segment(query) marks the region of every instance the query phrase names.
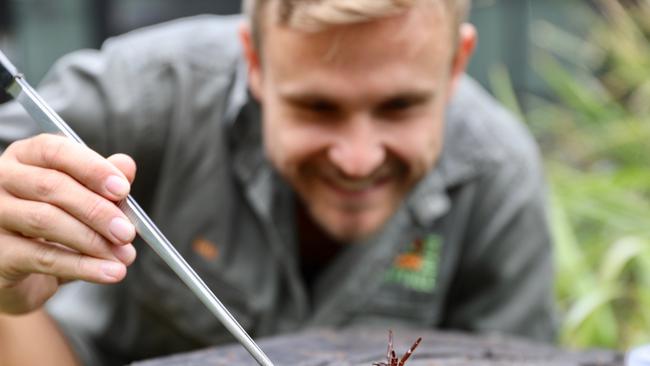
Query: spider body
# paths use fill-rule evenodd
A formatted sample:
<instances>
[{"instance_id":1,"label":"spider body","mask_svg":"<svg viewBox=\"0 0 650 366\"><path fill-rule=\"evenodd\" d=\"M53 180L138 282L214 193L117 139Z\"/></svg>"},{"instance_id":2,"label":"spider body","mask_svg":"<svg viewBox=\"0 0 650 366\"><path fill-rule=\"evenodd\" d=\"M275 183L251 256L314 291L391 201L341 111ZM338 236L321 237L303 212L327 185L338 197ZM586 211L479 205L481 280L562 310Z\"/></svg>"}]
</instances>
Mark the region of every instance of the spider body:
<instances>
[{"instance_id":1,"label":"spider body","mask_svg":"<svg viewBox=\"0 0 650 366\"><path fill-rule=\"evenodd\" d=\"M417 339L414 343L402 357L398 359L393 347L393 337L392 330L389 330L389 339L387 351L387 362L379 362L373 363L373 366L403 366L409 358L422 339L421 337Z\"/></svg>"}]
</instances>

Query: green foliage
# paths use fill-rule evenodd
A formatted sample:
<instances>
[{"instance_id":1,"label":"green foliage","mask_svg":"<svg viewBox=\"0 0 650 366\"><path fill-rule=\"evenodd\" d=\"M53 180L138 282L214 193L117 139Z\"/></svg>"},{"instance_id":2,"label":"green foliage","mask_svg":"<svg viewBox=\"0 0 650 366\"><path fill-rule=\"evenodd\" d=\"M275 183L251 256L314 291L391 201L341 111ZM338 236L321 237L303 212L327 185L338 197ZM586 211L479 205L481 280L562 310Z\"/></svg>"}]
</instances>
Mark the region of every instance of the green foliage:
<instances>
[{"instance_id":1,"label":"green foliage","mask_svg":"<svg viewBox=\"0 0 650 366\"><path fill-rule=\"evenodd\" d=\"M547 23L537 25L533 32L538 48L534 54L534 66L553 92L554 98L533 97L525 117L542 145L552 191L551 220L555 243L557 273L556 294L562 318L561 339L564 345L578 347L598 346L625 349L638 343L650 343L650 0L638 0L626 8L614 0L602 0L598 2L601 15L585 8L592 25L586 37L579 37ZM508 105L513 105L512 96L503 87L509 83L504 76L496 73L495 88Z\"/></svg>"}]
</instances>

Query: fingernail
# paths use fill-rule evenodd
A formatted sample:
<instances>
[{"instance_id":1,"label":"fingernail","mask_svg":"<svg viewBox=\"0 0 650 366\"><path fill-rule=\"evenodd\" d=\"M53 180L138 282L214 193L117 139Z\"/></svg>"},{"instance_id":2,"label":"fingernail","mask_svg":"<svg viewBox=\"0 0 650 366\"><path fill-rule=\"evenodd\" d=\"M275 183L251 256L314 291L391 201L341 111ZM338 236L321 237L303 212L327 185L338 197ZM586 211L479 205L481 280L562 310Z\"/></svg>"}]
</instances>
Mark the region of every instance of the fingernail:
<instances>
[{"instance_id":1,"label":"fingernail","mask_svg":"<svg viewBox=\"0 0 650 366\"><path fill-rule=\"evenodd\" d=\"M123 197L127 195L130 189L129 183L125 179L114 175L107 178L105 184L106 189L111 193L117 196Z\"/></svg>"},{"instance_id":2,"label":"fingernail","mask_svg":"<svg viewBox=\"0 0 650 366\"><path fill-rule=\"evenodd\" d=\"M135 236L135 227L129 222L122 218L118 217L112 220L109 225L109 230L116 238L122 242L127 243L132 241Z\"/></svg>"},{"instance_id":3,"label":"fingernail","mask_svg":"<svg viewBox=\"0 0 650 366\"><path fill-rule=\"evenodd\" d=\"M123 276L124 270L124 265L119 263L113 262L105 262L100 266L105 276L110 280L120 280Z\"/></svg>"},{"instance_id":4,"label":"fingernail","mask_svg":"<svg viewBox=\"0 0 650 366\"><path fill-rule=\"evenodd\" d=\"M113 246L113 253L120 261L126 265L130 265L134 261L136 256L136 251L132 244L125 245Z\"/></svg>"}]
</instances>

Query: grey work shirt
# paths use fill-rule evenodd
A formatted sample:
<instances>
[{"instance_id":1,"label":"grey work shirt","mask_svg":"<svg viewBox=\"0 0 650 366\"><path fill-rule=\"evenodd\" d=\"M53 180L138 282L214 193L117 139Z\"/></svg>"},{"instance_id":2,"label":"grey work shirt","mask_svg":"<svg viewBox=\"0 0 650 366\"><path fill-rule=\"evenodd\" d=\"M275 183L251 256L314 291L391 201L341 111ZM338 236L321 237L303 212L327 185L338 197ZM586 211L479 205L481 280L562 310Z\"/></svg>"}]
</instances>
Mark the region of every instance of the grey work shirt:
<instances>
[{"instance_id":1,"label":"grey work shirt","mask_svg":"<svg viewBox=\"0 0 650 366\"><path fill-rule=\"evenodd\" d=\"M237 37L238 17L201 16L152 27L107 41L101 51L83 50L61 59L40 87L42 94L89 145L105 156L119 151L135 157L139 170L132 192L157 224L251 335L257 337L313 326L342 326L360 323L406 324L487 332L504 332L545 340L553 339L553 312L551 248L545 213L543 178L537 148L525 128L467 77L463 79L447 113L444 148L436 166L417 186L382 230L366 242L348 246L308 287L301 277L294 217L293 193L268 163L263 153L258 105L247 96L244 65ZM114 364L231 341L229 334L146 245L138 242L138 258L121 284L106 286L78 283L63 288L48 307L87 365ZM36 132L20 107L10 103L0 107L0 147Z\"/></svg>"}]
</instances>

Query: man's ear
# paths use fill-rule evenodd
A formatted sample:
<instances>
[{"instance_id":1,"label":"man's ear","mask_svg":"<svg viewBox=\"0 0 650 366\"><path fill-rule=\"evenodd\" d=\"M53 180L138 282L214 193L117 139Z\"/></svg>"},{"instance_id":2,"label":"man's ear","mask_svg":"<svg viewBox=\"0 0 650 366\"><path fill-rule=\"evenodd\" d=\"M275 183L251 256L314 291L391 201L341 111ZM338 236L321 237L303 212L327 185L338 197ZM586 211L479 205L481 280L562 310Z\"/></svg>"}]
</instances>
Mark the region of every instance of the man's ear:
<instances>
[{"instance_id":1,"label":"man's ear","mask_svg":"<svg viewBox=\"0 0 650 366\"><path fill-rule=\"evenodd\" d=\"M452 96L461 77L465 71L473 53L477 43L477 38L478 38L476 29L471 23L464 23L460 25L459 34L459 42L453 60L450 77L451 77L450 88L448 95Z\"/></svg>"},{"instance_id":2,"label":"man's ear","mask_svg":"<svg viewBox=\"0 0 650 366\"><path fill-rule=\"evenodd\" d=\"M262 75L261 58L254 41L249 23L241 23L239 30L239 37L248 66L248 80L249 88L254 97L260 102L262 99Z\"/></svg>"}]
</instances>

